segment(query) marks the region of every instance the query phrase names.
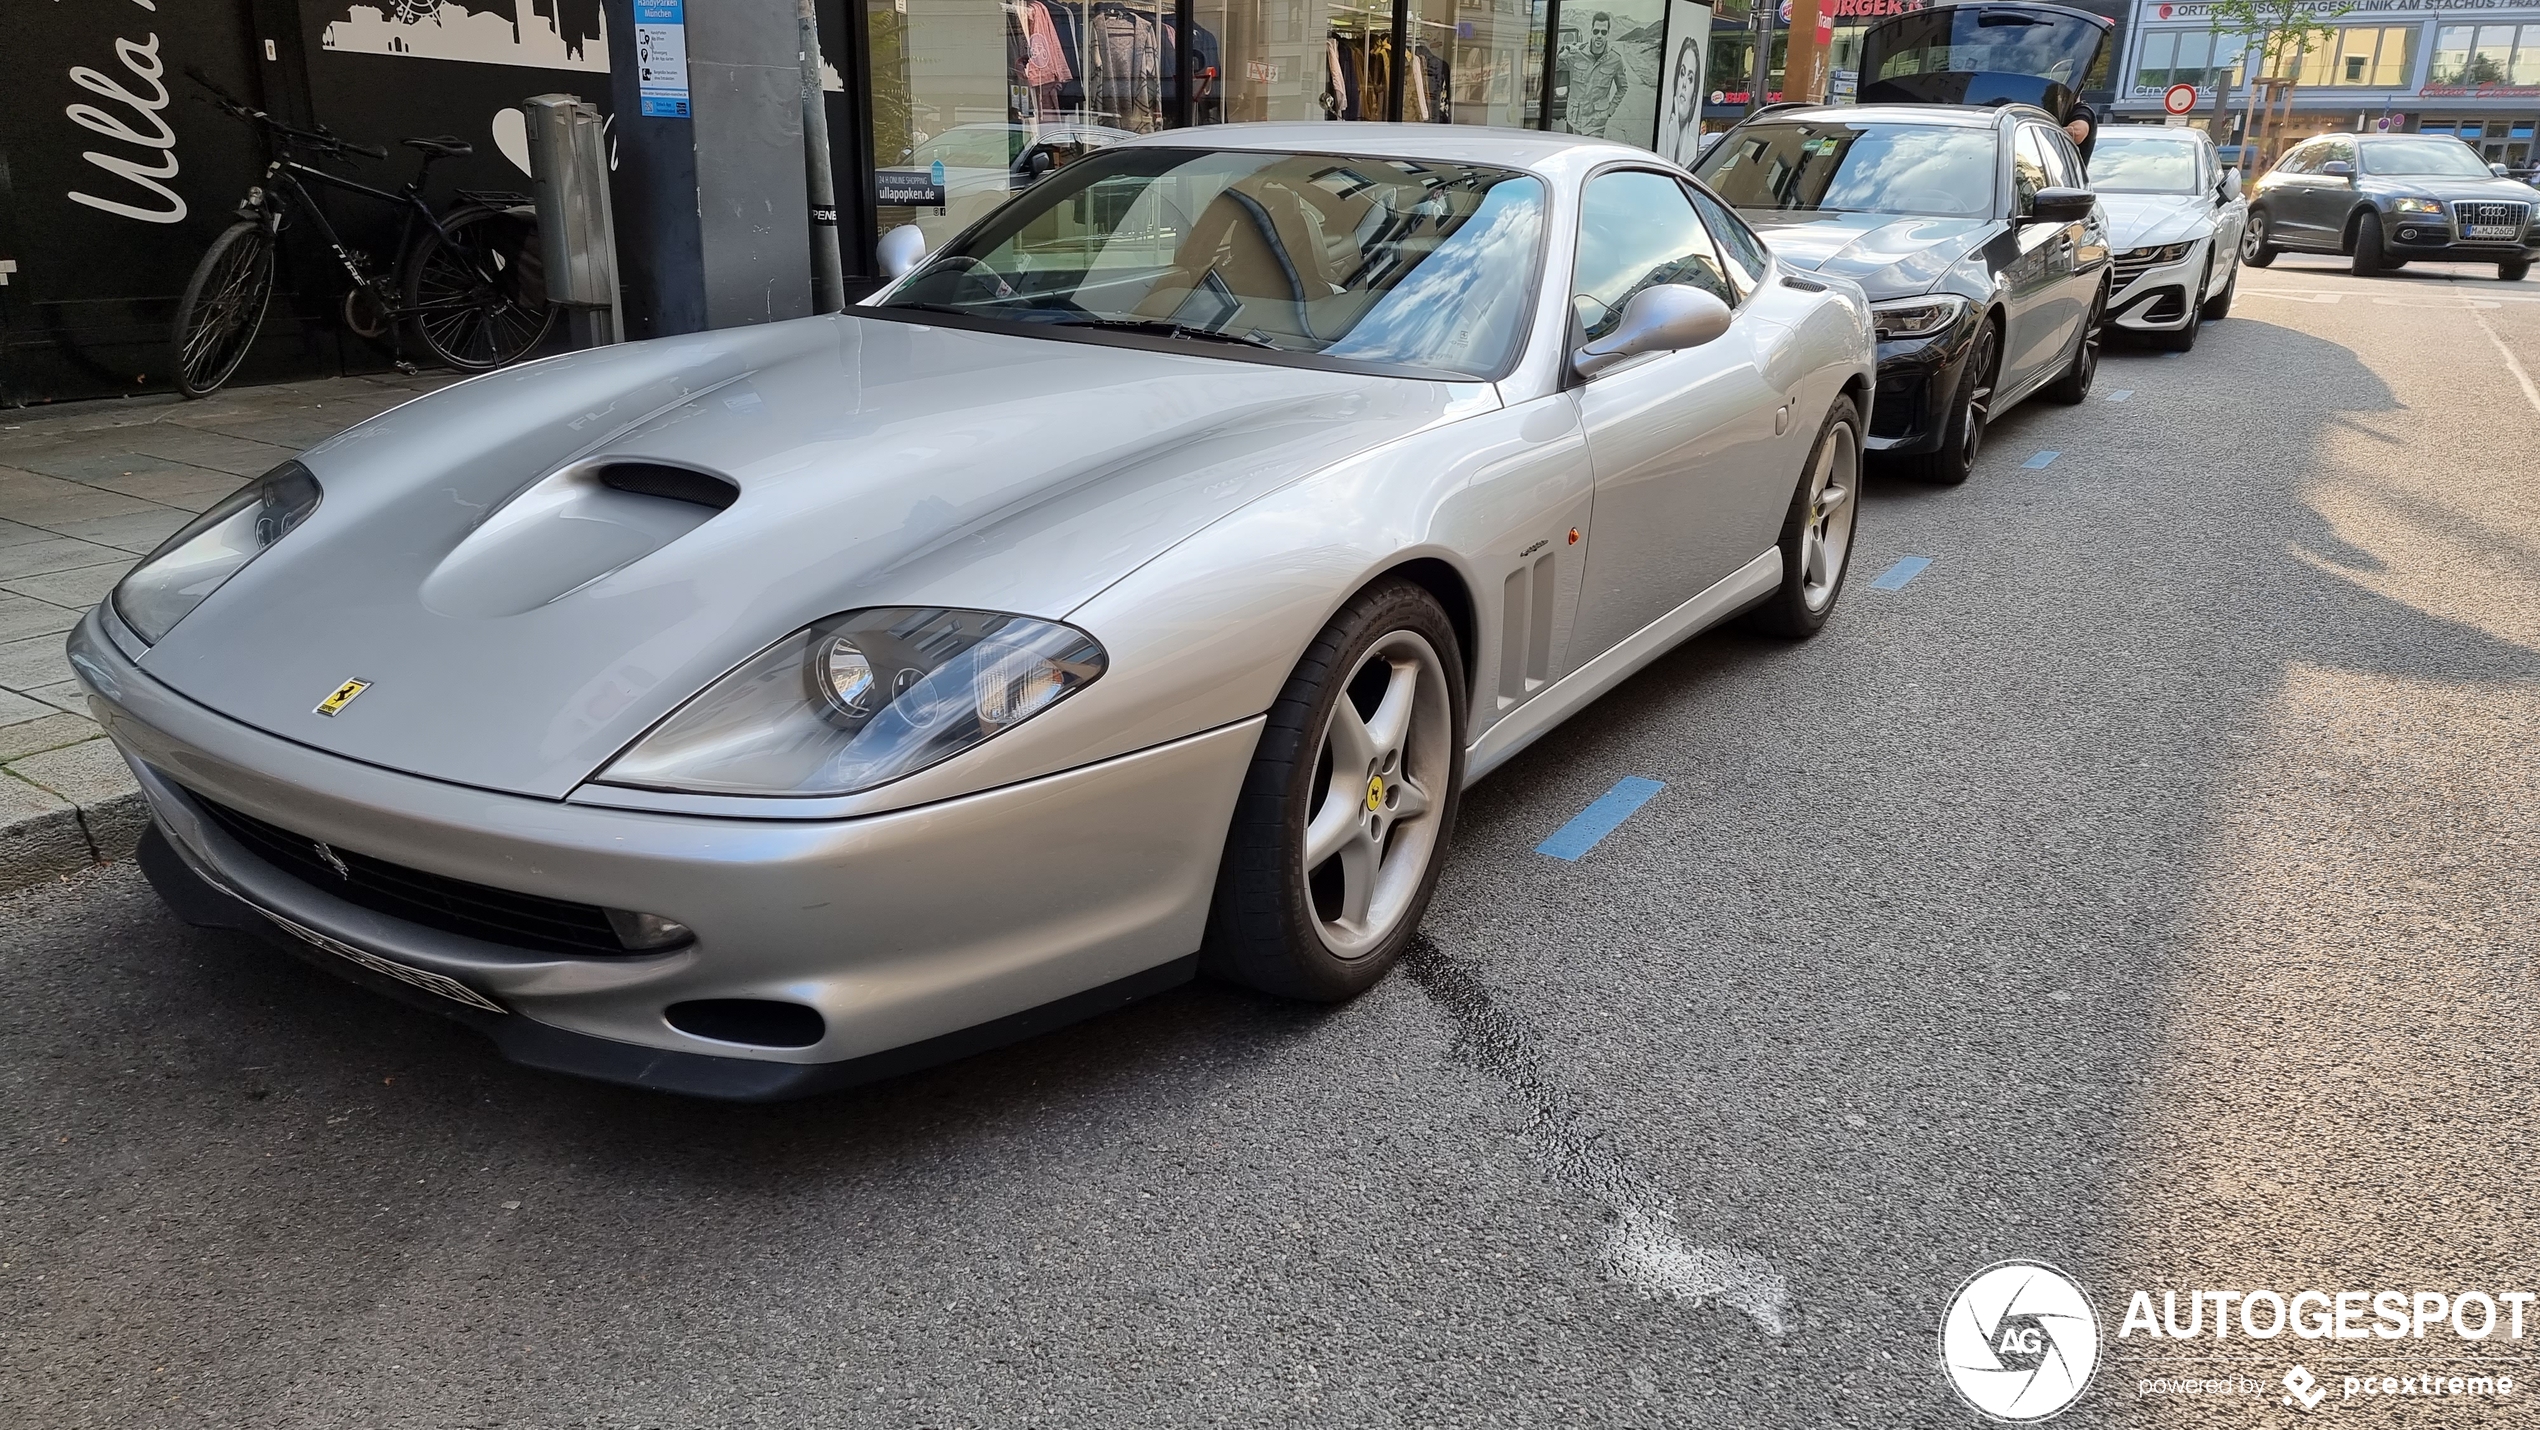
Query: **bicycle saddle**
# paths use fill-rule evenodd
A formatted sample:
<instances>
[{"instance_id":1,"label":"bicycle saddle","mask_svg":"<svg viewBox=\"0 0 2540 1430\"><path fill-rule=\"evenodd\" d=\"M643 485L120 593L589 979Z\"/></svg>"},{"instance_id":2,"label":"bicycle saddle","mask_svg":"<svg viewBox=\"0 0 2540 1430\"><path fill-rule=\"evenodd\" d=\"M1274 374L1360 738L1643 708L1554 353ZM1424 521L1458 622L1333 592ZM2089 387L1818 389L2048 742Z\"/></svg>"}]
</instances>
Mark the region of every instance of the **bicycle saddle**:
<instances>
[{"instance_id":1,"label":"bicycle saddle","mask_svg":"<svg viewBox=\"0 0 2540 1430\"><path fill-rule=\"evenodd\" d=\"M419 151L431 158L467 157L473 154L472 145L453 136L407 138L399 142L405 146Z\"/></svg>"}]
</instances>

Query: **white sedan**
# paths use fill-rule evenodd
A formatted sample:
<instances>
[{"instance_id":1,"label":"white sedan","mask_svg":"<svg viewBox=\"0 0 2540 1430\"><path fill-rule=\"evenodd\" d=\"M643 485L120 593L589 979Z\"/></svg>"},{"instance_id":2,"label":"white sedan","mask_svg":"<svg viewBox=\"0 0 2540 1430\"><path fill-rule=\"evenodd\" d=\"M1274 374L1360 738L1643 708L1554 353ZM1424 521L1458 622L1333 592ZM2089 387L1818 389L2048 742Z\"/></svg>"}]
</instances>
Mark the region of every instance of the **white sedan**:
<instances>
[{"instance_id":1,"label":"white sedan","mask_svg":"<svg viewBox=\"0 0 2540 1430\"><path fill-rule=\"evenodd\" d=\"M2141 333L2168 350L2186 351L2194 347L2200 323L2227 317L2234 297L2248 207L2241 194L2238 170L2225 168L2213 143L2202 129L2181 126L2105 128L2096 138L2088 174L2107 218L2115 271L2106 320L2110 327Z\"/></svg>"}]
</instances>

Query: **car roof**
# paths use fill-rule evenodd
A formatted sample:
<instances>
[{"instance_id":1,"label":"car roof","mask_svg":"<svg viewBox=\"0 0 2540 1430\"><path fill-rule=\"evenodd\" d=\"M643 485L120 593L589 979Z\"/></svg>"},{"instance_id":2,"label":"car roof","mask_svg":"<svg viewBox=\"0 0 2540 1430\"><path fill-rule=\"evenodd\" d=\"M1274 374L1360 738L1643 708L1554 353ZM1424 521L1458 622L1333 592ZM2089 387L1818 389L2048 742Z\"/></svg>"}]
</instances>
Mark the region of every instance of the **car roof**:
<instances>
[{"instance_id":1,"label":"car roof","mask_svg":"<svg viewBox=\"0 0 2540 1430\"><path fill-rule=\"evenodd\" d=\"M1142 135L1117 147L1174 147L1285 151L1497 165L1512 168L1558 167L1579 160L1596 161L1609 157L1664 164L1649 149L1585 136L1486 126L1348 121L1268 121L1191 126Z\"/></svg>"},{"instance_id":2,"label":"car roof","mask_svg":"<svg viewBox=\"0 0 2540 1430\"><path fill-rule=\"evenodd\" d=\"M1754 118L1778 120L1805 119L1910 124L1970 128L1989 128L1997 126L2007 114L2017 114L2052 123L2051 116L2029 105L1970 106L1894 103L1777 109Z\"/></svg>"}]
</instances>

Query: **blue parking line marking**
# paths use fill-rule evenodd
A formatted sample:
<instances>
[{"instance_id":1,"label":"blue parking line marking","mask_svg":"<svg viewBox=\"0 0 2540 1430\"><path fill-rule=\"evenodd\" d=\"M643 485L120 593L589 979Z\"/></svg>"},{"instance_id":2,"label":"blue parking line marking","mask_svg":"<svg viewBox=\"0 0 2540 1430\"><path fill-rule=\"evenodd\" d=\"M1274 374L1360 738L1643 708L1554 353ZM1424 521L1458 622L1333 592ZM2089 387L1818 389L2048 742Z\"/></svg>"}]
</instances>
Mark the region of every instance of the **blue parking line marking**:
<instances>
[{"instance_id":1,"label":"blue parking line marking","mask_svg":"<svg viewBox=\"0 0 2540 1430\"><path fill-rule=\"evenodd\" d=\"M1577 861L1664 787L1662 782L1639 777L1624 777L1539 846L1537 852L1566 861Z\"/></svg>"},{"instance_id":2,"label":"blue parking line marking","mask_svg":"<svg viewBox=\"0 0 2540 1430\"><path fill-rule=\"evenodd\" d=\"M2134 389L2119 389L2112 392L2107 396L2106 401L2112 403L2121 403L2127 401L2134 393Z\"/></svg>"},{"instance_id":3,"label":"blue parking line marking","mask_svg":"<svg viewBox=\"0 0 2540 1430\"><path fill-rule=\"evenodd\" d=\"M1931 564L1929 558L1911 556L1902 558L1871 582L1872 589L1891 591L1900 589L1909 581Z\"/></svg>"},{"instance_id":4,"label":"blue parking line marking","mask_svg":"<svg viewBox=\"0 0 2540 1430\"><path fill-rule=\"evenodd\" d=\"M2023 464L2024 469L2041 470L2050 465L2060 454L2059 450L2048 449L2037 452Z\"/></svg>"}]
</instances>

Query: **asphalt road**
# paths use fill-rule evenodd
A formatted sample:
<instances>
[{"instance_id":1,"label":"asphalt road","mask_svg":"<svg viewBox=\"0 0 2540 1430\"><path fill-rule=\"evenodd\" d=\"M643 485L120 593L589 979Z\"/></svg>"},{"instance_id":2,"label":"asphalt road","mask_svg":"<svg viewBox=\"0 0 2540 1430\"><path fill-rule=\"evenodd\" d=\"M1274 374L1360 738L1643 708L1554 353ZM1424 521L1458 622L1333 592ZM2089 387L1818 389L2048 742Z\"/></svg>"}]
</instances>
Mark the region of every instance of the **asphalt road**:
<instances>
[{"instance_id":1,"label":"asphalt road","mask_svg":"<svg viewBox=\"0 0 2540 1430\"><path fill-rule=\"evenodd\" d=\"M2540 714L2540 396L2505 360L2540 375L2540 285L2439 269L2365 281L2287 257L2184 357L2112 352L2091 404L2010 414L1965 488L1872 490L1844 609L1806 646L1717 633L1679 651L1481 786L1411 966L1350 1007L1305 1010L1202 985L1016 1048L862 1092L774 1108L687 1103L511 1069L468 1033L361 993L255 944L177 926L127 864L0 905L0 1421L32 1426L610 1427L1376 1425L1966 1425L1934 1351L1943 1306L1973 1272L2004 1257L2051 1261L2085 1286L2103 1319L2103 1363L2063 1425L2291 1424L2278 1381L2298 1358L2324 1381L2438 1353L2540 1383L2540 1306L2523 1342L2159 1341L2114 1336L2132 1288L2540 1289L2533 1016ZM2392 1424L2534 1424L2525 1396L2325 1403L2317 1414ZM1575 864L1534 846L1625 775L1666 788ZM2250 1395L2142 1395L2146 1378L2245 1377ZM1866 582L1907 554L1932 564L1894 592Z\"/></svg>"}]
</instances>

